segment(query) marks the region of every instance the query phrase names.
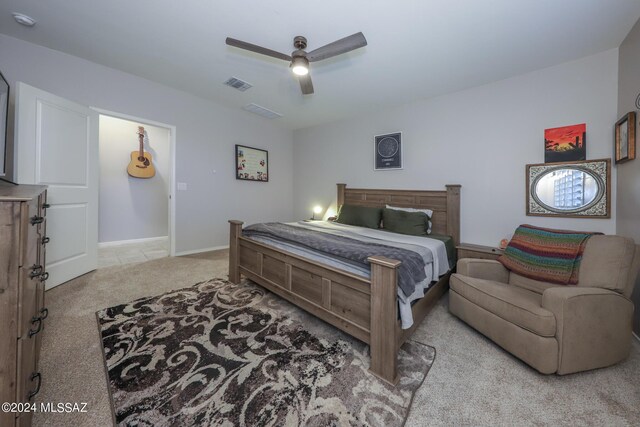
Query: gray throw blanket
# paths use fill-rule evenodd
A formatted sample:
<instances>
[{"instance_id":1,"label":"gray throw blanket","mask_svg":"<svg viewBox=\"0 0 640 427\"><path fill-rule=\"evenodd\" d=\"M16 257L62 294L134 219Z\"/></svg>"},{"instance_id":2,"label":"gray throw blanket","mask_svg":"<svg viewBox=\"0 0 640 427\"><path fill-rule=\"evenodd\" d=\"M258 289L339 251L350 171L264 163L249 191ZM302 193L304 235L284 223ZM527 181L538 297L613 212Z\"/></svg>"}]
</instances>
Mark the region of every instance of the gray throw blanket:
<instances>
[{"instance_id":1,"label":"gray throw blanket","mask_svg":"<svg viewBox=\"0 0 640 427\"><path fill-rule=\"evenodd\" d=\"M403 262L398 269L398 285L407 297L415 291L415 286L426 279L424 260L420 254L410 250L379 244L360 241L346 237L334 235L304 228L281 223L263 223L249 226L243 229L243 235L248 237L257 236L267 237L272 239L291 243L339 258L351 264L365 266L370 269L370 264L366 259L371 256L382 256Z\"/></svg>"}]
</instances>

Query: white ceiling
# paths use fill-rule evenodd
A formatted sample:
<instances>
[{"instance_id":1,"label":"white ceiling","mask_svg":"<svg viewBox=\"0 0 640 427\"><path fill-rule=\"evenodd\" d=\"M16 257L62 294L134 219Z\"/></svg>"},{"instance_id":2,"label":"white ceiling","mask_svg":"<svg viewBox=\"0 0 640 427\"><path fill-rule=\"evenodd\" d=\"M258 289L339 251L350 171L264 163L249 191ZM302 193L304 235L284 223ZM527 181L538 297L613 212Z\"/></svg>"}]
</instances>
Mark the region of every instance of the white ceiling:
<instances>
[{"instance_id":1,"label":"white ceiling","mask_svg":"<svg viewBox=\"0 0 640 427\"><path fill-rule=\"evenodd\" d=\"M619 46L640 15L640 0L328 0L318 1L256 0L250 1L176 0L1 0L0 5L0 32L153 80L236 108L254 102L285 115L275 121L292 130L471 87L553 65ZM362 30L369 43L368 47L328 60L312 64L311 72L316 94L303 97L286 63L226 46L224 40L229 36L286 53L293 51L292 40L297 34L307 37L310 50ZM221 84L231 75L250 82L254 87L243 93ZM24 28L13 21L12 12L26 13L39 21L34 28Z\"/></svg>"}]
</instances>

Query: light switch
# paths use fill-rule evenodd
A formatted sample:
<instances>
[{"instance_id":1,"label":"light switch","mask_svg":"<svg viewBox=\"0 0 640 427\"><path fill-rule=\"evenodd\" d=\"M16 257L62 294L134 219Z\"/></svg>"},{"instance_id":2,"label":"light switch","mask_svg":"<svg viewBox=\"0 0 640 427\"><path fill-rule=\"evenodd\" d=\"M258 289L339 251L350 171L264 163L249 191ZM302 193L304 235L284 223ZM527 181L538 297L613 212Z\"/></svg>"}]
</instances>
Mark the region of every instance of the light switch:
<instances>
[{"instance_id":1,"label":"light switch","mask_svg":"<svg viewBox=\"0 0 640 427\"><path fill-rule=\"evenodd\" d=\"M187 189L187 183L182 182L178 182L177 185L177 190L182 191L186 191Z\"/></svg>"}]
</instances>

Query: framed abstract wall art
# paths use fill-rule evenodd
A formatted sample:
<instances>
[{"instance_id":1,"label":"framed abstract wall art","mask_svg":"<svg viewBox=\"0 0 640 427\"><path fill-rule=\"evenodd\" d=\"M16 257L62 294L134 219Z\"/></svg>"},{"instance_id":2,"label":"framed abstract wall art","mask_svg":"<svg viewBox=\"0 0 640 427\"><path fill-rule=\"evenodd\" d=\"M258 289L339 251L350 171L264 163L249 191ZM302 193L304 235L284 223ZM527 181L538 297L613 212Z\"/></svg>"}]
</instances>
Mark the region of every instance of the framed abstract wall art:
<instances>
[{"instance_id":1,"label":"framed abstract wall art","mask_svg":"<svg viewBox=\"0 0 640 427\"><path fill-rule=\"evenodd\" d=\"M402 164L403 160L402 155L402 132L389 133L391 134L379 135L374 137L374 170L393 170L402 169Z\"/></svg>"},{"instance_id":2,"label":"framed abstract wall art","mask_svg":"<svg viewBox=\"0 0 640 427\"><path fill-rule=\"evenodd\" d=\"M268 151L256 148L240 145L235 145L236 169L236 179L263 182L268 182L269 178L268 167Z\"/></svg>"},{"instance_id":3,"label":"framed abstract wall art","mask_svg":"<svg viewBox=\"0 0 640 427\"><path fill-rule=\"evenodd\" d=\"M575 125L546 129L544 134L545 142L545 163L551 163L586 160L586 123Z\"/></svg>"},{"instance_id":4,"label":"framed abstract wall art","mask_svg":"<svg viewBox=\"0 0 640 427\"><path fill-rule=\"evenodd\" d=\"M635 112L630 112L618 121L615 126L615 164L626 162L635 158L636 114Z\"/></svg>"}]
</instances>

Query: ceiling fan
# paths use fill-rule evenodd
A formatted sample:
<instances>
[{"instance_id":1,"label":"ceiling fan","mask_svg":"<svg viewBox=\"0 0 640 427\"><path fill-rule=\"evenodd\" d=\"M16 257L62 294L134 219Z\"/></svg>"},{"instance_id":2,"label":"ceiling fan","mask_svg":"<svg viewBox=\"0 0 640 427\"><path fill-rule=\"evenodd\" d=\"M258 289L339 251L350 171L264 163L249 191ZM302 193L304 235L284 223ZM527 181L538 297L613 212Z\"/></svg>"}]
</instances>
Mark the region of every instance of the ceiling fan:
<instances>
[{"instance_id":1,"label":"ceiling fan","mask_svg":"<svg viewBox=\"0 0 640 427\"><path fill-rule=\"evenodd\" d=\"M292 71L298 78L301 87L302 93L306 95L314 93L313 85L309 73L309 63L327 59L362 47L366 46L367 42L362 32L359 32L331 43L310 52L306 52L307 40L304 36L295 36L293 44L296 49L289 55L256 45L228 37L226 39L227 45L243 49L286 61L290 61L290 67Z\"/></svg>"}]
</instances>

